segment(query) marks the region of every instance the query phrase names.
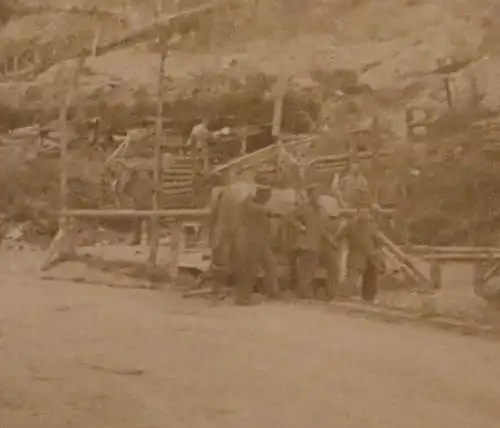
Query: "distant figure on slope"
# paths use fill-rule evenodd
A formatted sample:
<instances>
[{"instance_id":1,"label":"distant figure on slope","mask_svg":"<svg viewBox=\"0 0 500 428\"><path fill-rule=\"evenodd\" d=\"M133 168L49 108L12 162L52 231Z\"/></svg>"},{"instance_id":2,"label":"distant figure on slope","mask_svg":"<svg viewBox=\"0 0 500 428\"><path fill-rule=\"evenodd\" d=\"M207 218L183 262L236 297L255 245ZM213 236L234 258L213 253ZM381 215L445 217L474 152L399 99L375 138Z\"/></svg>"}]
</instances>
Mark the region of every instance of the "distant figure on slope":
<instances>
[{"instance_id":1,"label":"distant figure on slope","mask_svg":"<svg viewBox=\"0 0 500 428\"><path fill-rule=\"evenodd\" d=\"M186 145L190 150L190 155L192 160L193 170L193 174L197 174L207 172L209 169L210 156L209 147L209 141L212 135L208 128L210 122L208 118L204 117L201 122L195 125L192 130Z\"/></svg>"}]
</instances>

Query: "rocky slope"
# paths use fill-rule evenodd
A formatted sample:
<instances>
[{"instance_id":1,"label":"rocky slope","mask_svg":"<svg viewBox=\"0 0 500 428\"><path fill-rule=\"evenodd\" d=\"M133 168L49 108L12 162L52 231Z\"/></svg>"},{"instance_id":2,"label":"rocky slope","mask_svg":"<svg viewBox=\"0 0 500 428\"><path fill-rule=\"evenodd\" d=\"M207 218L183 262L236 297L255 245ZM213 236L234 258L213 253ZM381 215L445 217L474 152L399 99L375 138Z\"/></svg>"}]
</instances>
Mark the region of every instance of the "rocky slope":
<instances>
[{"instance_id":1,"label":"rocky slope","mask_svg":"<svg viewBox=\"0 0 500 428\"><path fill-rule=\"evenodd\" d=\"M254 2L241 0L227 12L177 25L171 35L165 70L169 116L198 116L204 103L214 112L232 99L231 111L246 96L253 93L261 100L268 97L272 82L283 68L292 78L292 86L298 90L313 89L312 93L324 92L326 122L337 132L367 123L377 114L396 142L405 140L404 109L408 106L420 106L429 110L434 119L448 111L446 92L443 83L443 59L462 65L449 75L454 110L467 110L473 93L471 82L476 77L481 107L495 111L500 101L500 50L497 44L500 9L493 0L478 0L474 3L464 0L419 1L409 0L328 0L281 2L260 1L258 9L252 9ZM153 113L157 89L158 51L154 32L148 32L154 21L158 2L122 1L47 0L43 2L20 0L10 8L17 11L0 30L0 68L7 72L0 84L0 105L4 129L42 116L55 117L57 110L58 70L62 60L71 69L70 58L77 56L82 49L91 49L99 30L97 55L86 59L75 101L82 115L109 113L108 117L125 117L124 124L130 123L129 115L139 104L144 107L140 112ZM440 227L439 221L460 212L470 218L474 216L465 209L457 211L457 205L441 203L442 198L428 198L427 206L420 199L416 205L425 207L415 225L416 230ZM28 66L36 51L45 61L40 70L12 73L13 59ZM454 232L470 227L470 222L457 226L440 241L465 241ZM441 179L443 194L457 187L449 176ZM495 211L485 189L481 204L481 211ZM192 8L210 1L179 1L180 8ZM452 199L464 206L470 205L466 195L455 192ZM165 14L174 11L174 1L159 1ZM480 167L460 185L470 188ZM122 45L116 43L138 32L144 35ZM223 103L210 104L207 100L220 100L221 93L228 96ZM484 181L486 190L493 178ZM433 181L434 189L439 195L437 182ZM474 214L476 223L485 222ZM114 44L114 49L100 49Z\"/></svg>"}]
</instances>

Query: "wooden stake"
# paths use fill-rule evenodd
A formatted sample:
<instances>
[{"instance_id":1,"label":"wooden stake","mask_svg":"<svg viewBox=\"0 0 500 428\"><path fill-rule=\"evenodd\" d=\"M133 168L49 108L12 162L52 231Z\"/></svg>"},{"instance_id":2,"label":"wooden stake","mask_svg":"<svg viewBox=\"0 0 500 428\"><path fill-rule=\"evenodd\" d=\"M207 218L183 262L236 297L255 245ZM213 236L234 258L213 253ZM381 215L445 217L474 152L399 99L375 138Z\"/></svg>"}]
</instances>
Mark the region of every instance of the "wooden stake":
<instances>
[{"instance_id":1,"label":"wooden stake","mask_svg":"<svg viewBox=\"0 0 500 428\"><path fill-rule=\"evenodd\" d=\"M97 50L99 43L100 36L101 30L101 25L99 20L97 20L96 24L96 28L92 45L91 52L91 57L95 58L97 54Z\"/></svg>"},{"instance_id":2,"label":"wooden stake","mask_svg":"<svg viewBox=\"0 0 500 428\"><path fill-rule=\"evenodd\" d=\"M60 103L59 116L60 138L60 203L62 212L66 211L68 207L68 143L67 120L67 114L78 83L79 76L84 64L85 57L82 55L78 61L68 87L65 84L64 74L62 64L59 70L57 77L60 83ZM69 225L71 220L66 216L60 214L59 221L59 230L50 247L48 256L43 264L42 269L47 269L59 259L72 255L75 251L75 245Z\"/></svg>"},{"instance_id":3,"label":"wooden stake","mask_svg":"<svg viewBox=\"0 0 500 428\"><path fill-rule=\"evenodd\" d=\"M453 108L453 98L452 94L450 77L449 76L445 76L443 79L446 95L446 99L450 110L454 109Z\"/></svg>"},{"instance_id":4,"label":"wooden stake","mask_svg":"<svg viewBox=\"0 0 500 428\"><path fill-rule=\"evenodd\" d=\"M161 44L160 49L161 49L158 80L157 118L156 119L156 137L154 155L155 162L154 177L155 188L154 188L152 205L154 211L159 210L159 200L161 183L162 158L161 153L163 138L163 86L166 52L165 41L161 36L157 41ZM150 268L156 267L159 242L159 217L155 216L151 218L151 229L150 250L148 262Z\"/></svg>"},{"instance_id":5,"label":"wooden stake","mask_svg":"<svg viewBox=\"0 0 500 428\"><path fill-rule=\"evenodd\" d=\"M279 139L281 132L283 110L283 106L284 98L286 93L287 85L287 75L285 69L285 65L282 63L280 66L280 71L277 82L276 82L274 98L273 122L272 129L272 136ZM285 33L283 29L283 40L285 37Z\"/></svg>"}]
</instances>

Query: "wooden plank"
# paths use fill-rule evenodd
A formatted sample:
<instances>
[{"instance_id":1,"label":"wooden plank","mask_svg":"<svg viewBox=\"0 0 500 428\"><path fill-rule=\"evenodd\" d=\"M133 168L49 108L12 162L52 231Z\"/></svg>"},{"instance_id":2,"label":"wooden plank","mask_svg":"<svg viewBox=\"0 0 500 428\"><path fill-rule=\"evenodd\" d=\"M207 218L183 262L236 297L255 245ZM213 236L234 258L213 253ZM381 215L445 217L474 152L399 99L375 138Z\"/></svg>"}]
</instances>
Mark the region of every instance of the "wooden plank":
<instances>
[{"instance_id":1,"label":"wooden plank","mask_svg":"<svg viewBox=\"0 0 500 428\"><path fill-rule=\"evenodd\" d=\"M273 116L272 127L272 137L278 138L278 142L282 143L279 138L281 133L282 120L283 112L283 106L284 98L286 93L287 81L287 77L284 65L282 64L280 67L280 72L276 84L274 98Z\"/></svg>"},{"instance_id":2,"label":"wooden plank","mask_svg":"<svg viewBox=\"0 0 500 428\"><path fill-rule=\"evenodd\" d=\"M482 260L500 260L500 254L493 254L482 253L460 254L453 253L447 254L444 253L440 254L431 254L423 255L422 259L429 261L434 260L445 262L470 262Z\"/></svg>"},{"instance_id":3,"label":"wooden plank","mask_svg":"<svg viewBox=\"0 0 500 428\"><path fill-rule=\"evenodd\" d=\"M207 216L209 213L208 209L186 209L156 210L144 210L122 209L68 209L60 212L60 216L71 217L77 217L88 218L92 217L115 218L137 217L146 218L155 216L169 218L197 218Z\"/></svg>"},{"instance_id":4,"label":"wooden plank","mask_svg":"<svg viewBox=\"0 0 500 428\"><path fill-rule=\"evenodd\" d=\"M500 254L500 248L494 247L477 247L469 246L471 247L459 246L436 246L418 245L414 245L408 248L409 251L419 253L428 253L459 254L481 253L485 253Z\"/></svg>"},{"instance_id":5,"label":"wooden plank","mask_svg":"<svg viewBox=\"0 0 500 428\"><path fill-rule=\"evenodd\" d=\"M271 160L277 157L281 150L280 144L273 144L259 150L229 161L226 164L215 167L213 171L215 173L224 173L231 170L236 170L241 171L247 169L254 168L262 164L262 162ZM297 148L307 150L319 137L315 135L311 136L299 137L295 140L286 143L287 150L293 153Z\"/></svg>"},{"instance_id":6,"label":"wooden plank","mask_svg":"<svg viewBox=\"0 0 500 428\"><path fill-rule=\"evenodd\" d=\"M399 261L403 263L410 268L413 275L421 284L431 287L431 283L429 279L419 268L408 255L403 252L400 248L389 239L381 232L377 232L377 236L385 247L397 257Z\"/></svg>"},{"instance_id":7,"label":"wooden plank","mask_svg":"<svg viewBox=\"0 0 500 428\"><path fill-rule=\"evenodd\" d=\"M62 65L60 71L61 88L62 93L61 95L59 116L60 138L60 190L61 206L62 210L66 210L68 201L68 132L67 117L69 106L70 106L78 83L79 77L84 65L85 57L82 56L78 61L68 88L64 88L64 79L62 75L63 70ZM63 235L66 227L66 219L63 217L60 218L60 228L63 229Z\"/></svg>"}]
</instances>

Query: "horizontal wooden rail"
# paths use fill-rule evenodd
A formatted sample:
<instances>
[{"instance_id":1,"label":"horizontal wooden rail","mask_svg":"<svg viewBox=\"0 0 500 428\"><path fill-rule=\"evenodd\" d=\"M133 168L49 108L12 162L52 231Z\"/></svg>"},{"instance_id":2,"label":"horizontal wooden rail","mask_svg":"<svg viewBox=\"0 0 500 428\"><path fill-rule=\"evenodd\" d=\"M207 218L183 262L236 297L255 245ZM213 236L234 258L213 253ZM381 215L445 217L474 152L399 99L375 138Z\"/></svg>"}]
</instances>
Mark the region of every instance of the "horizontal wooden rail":
<instances>
[{"instance_id":1,"label":"horizontal wooden rail","mask_svg":"<svg viewBox=\"0 0 500 428\"><path fill-rule=\"evenodd\" d=\"M484 254L500 254L500 248L496 247L464 246L436 246L418 245L414 245L408 248L409 251L414 253L437 254L471 254L475 254L479 253Z\"/></svg>"},{"instance_id":2,"label":"horizontal wooden rail","mask_svg":"<svg viewBox=\"0 0 500 428\"><path fill-rule=\"evenodd\" d=\"M207 209L183 209L151 210L116 209L107 209L103 210L95 209L71 209L69 210L61 211L59 215L66 217L102 217L109 218L138 217L145 218L159 216L159 217L176 218L195 218L207 216L209 212Z\"/></svg>"},{"instance_id":3,"label":"horizontal wooden rail","mask_svg":"<svg viewBox=\"0 0 500 428\"><path fill-rule=\"evenodd\" d=\"M422 259L427 261L448 262L468 262L481 261L496 260L500 260L500 253L499 252L495 253L467 253L463 254L455 253L438 253L421 255Z\"/></svg>"},{"instance_id":4,"label":"horizontal wooden rail","mask_svg":"<svg viewBox=\"0 0 500 428\"><path fill-rule=\"evenodd\" d=\"M72 209L61 211L59 214L64 217L100 217L109 218L138 217L145 218L159 216L157 217L178 218L198 218L208 216L209 210L205 208L201 209L181 209L151 210L116 209ZM353 209L340 209L340 215L345 216L354 215L356 211ZM386 209L381 211L382 214L389 215L393 214L393 210Z\"/></svg>"}]
</instances>

